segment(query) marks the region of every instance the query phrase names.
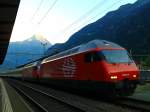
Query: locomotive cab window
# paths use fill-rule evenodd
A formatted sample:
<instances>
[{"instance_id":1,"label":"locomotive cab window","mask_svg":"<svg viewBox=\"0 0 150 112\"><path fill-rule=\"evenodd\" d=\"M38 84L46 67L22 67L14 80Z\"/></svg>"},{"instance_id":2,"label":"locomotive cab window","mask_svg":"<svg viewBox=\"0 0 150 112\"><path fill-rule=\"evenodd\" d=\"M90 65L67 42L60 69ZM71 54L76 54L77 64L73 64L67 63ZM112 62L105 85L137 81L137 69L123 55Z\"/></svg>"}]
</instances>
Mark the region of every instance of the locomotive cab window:
<instances>
[{"instance_id":1,"label":"locomotive cab window","mask_svg":"<svg viewBox=\"0 0 150 112\"><path fill-rule=\"evenodd\" d=\"M85 62L89 63L99 61L102 59L101 53L95 52L89 52L91 53L86 53L85 56Z\"/></svg>"},{"instance_id":2,"label":"locomotive cab window","mask_svg":"<svg viewBox=\"0 0 150 112\"><path fill-rule=\"evenodd\" d=\"M106 58L107 62L112 63L132 63L133 61L130 57L127 51L125 50L103 50L102 52L105 57L105 60Z\"/></svg>"}]
</instances>

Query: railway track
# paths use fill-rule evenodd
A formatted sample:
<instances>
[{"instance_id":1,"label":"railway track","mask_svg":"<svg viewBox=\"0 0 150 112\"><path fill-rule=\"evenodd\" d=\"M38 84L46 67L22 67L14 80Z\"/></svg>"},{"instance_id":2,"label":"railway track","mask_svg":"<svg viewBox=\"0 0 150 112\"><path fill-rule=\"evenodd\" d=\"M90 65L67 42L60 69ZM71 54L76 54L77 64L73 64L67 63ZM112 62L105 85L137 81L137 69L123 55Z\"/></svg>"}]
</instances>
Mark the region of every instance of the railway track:
<instances>
[{"instance_id":1,"label":"railway track","mask_svg":"<svg viewBox=\"0 0 150 112\"><path fill-rule=\"evenodd\" d=\"M139 106L140 104L137 106L133 107L131 100L130 102L124 99L125 100L121 99L116 101L110 102L112 101L104 101L94 100L89 98L85 98L75 95L70 94L60 91L59 91L49 88L38 85L25 82L23 83L20 81L12 80L8 80L8 81L14 88L19 89L21 89L18 91L22 91L25 94L27 94L26 91L28 91L28 98L29 97L31 97L34 101L36 104L37 100L37 99L33 97L32 98L29 94L31 90L39 94L41 94L46 97L44 101L38 101L39 103L44 102L44 105L47 99L52 99L65 105L67 105L67 107L72 108L70 109L74 111L85 112L110 112L111 109L111 112L145 112L149 112L149 110L148 103L146 107L144 103L143 106ZM50 110L45 110L51 106L46 107L41 105L42 104L37 104L35 105L40 105L41 110L45 111L49 111ZM26 88L26 90L25 92L24 89L22 88ZM61 108L65 108L63 107L58 107ZM134 102L134 104L136 103L138 102ZM17 86L19 85L20 87ZM61 112L63 112L62 110ZM35 96L35 93L34 94Z\"/></svg>"},{"instance_id":2,"label":"railway track","mask_svg":"<svg viewBox=\"0 0 150 112\"><path fill-rule=\"evenodd\" d=\"M51 112L49 111L54 112L85 112L85 111L70 104L63 102L57 98L53 96L47 94L31 87L24 85L24 84L12 81L9 81L9 84L13 87L20 93L29 100L31 101L34 106L35 111L42 112Z\"/></svg>"},{"instance_id":3,"label":"railway track","mask_svg":"<svg viewBox=\"0 0 150 112\"><path fill-rule=\"evenodd\" d=\"M122 98L116 101L115 103L118 105L125 107L127 107L139 110L145 112L150 112L150 102L139 100L131 98L125 97L127 98Z\"/></svg>"}]
</instances>

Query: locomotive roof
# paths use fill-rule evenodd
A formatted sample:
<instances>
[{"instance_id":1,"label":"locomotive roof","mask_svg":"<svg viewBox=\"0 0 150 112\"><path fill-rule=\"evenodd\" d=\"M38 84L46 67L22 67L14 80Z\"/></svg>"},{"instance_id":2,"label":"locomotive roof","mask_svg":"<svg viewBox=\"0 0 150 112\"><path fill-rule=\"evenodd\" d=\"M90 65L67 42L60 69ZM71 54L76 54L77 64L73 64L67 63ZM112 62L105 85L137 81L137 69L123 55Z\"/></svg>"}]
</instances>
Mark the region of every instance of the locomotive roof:
<instances>
[{"instance_id":1,"label":"locomotive roof","mask_svg":"<svg viewBox=\"0 0 150 112\"><path fill-rule=\"evenodd\" d=\"M104 40L93 40L91 41L86 44L81 45L81 46L79 50L80 51L84 51L95 48L123 48L117 44L115 44L115 43Z\"/></svg>"},{"instance_id":2,"label":"locomotive roof","mask_svg":"<svg viewBox=\"0 0 150 112\"><path fill-rule=\"evenodd\" d=\"M49 57L44 60L44 62L49 60L58 58L69 55L76 53L84 52L85 51L96 48L122 48L122 47L112 42L111 42L104 40L94 40L90 41L88 43L82 44L73 48L59 53L55 55Z\"/></svg>"}]
</instances>

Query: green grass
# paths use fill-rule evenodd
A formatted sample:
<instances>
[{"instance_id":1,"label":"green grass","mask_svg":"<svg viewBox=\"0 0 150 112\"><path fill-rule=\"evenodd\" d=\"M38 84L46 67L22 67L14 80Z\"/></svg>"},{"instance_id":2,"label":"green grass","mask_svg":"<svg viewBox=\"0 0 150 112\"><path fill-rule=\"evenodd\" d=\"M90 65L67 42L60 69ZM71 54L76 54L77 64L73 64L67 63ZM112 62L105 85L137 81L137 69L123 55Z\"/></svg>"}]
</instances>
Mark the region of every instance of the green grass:
<instances>
[{"instance_id":1,"label":"green grass","mask_svg":"<svg viewBox=\"0 0 150 112\"><path fill-rule=\"evenodd\" d=\"M135 92L138 93L143 92L150 91L150 83L148 83L144 85L138 85L138 86Z\"/></svg>"},{"instance_id":2,"label":"green grass","mask_svg":"<svg viewBox=\"0 0 150 112\"><path fill-rule=\"evenodd\" d=\"M150 102L150 83L148 83L144 85L139 85L136 90L134 95L132 96L130 96L136 99L148 101Z\"/></svg>"}]
</instances>

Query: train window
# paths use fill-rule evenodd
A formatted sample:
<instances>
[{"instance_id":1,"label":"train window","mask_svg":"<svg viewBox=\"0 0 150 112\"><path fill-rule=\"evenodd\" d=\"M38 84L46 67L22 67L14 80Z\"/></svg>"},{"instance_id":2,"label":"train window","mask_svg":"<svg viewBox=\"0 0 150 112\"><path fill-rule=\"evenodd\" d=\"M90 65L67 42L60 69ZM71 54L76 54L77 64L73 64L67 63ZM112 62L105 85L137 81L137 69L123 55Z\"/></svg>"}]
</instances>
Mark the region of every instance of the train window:
<instances>
[{"instance_id":1,"label":"train window","mask_svg":"<svg viewBox=\"0 0 150 112\"><path fill-rule=\"evenodd\" d=\"M91 61L91 53L87 53L86 55L85 53L85 62L90 63Z\"/></svg>"},{"instance_id":2,"label":"train window","mask_svg":"<svg viewBox=\"0 0 150 112\"><path fill-rule=\"evenodd\" d=\"M103 50L102 52L105 57L106 60L110 63L132 63L132 60L129 56L127 51L125 50Z\"/></svg>"},{"instance_id":3,"label":"train window","mask_svg":"<svg viewBox=\"0 0 150 112\"><path fill-rule=\"evenodd\" d=\"M37 66L35 66L34 65L33 70L37 70Z\"/></svg>"},{"instance_id":4,"label":"train window","mask_svg":"<svg viewBox=\"0 0 150 112\"><path fill-rule=\"evenodd\" d=\"M101 54L98 52L91 52L86 54L85 55L85 62L89 63L92 62L100 61L102 58Z\"/></svg>"}]
</instances>

